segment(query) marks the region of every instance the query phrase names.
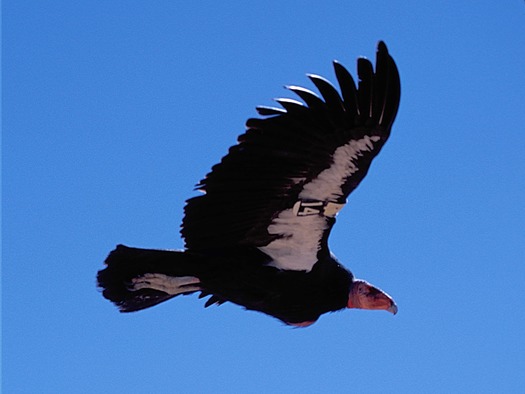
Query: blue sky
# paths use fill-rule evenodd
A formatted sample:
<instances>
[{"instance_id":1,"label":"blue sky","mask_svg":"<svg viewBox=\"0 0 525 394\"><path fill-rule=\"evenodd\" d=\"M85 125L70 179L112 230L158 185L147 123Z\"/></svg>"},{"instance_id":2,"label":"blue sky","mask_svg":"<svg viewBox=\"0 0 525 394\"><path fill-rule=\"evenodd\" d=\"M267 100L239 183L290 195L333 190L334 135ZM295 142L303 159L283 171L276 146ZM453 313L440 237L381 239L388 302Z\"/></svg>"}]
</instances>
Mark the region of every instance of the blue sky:
<instances>
[{"instance_id":1,"label":"blue sky","mask_svg":"<svg viewBox=\"0 0 525 394\"><path fill-rule=\"evenodd\" d=\"M2 380L5 393L211 393L341 393L366 391L374 393L521 392L525 386L525 157L525 3L521 1L315 1L264 2L88 1L3 1L2 294ZM338 59L355 75L355 59L362 54L374 59L376 42L384 39L400 70L402 85L401 107L389 141L340 216L330 240L332 250L356 276L367 279L395 297L400 311L395 317L383 312L347 311L323 316L313 327L293 330L266 316L229 305L205 309L196 296L180 298L137 314L122 315L96 291L95 273L116 243L153 248L181 248L178 232L184 201L194 194L192 188L244 130L244 120L255 115L254 106L272 104L271 98L290 95L281 87L292 83L312 88L304 73L318 73L334 81L331 60Z\"/></svg>"}]
</instances>

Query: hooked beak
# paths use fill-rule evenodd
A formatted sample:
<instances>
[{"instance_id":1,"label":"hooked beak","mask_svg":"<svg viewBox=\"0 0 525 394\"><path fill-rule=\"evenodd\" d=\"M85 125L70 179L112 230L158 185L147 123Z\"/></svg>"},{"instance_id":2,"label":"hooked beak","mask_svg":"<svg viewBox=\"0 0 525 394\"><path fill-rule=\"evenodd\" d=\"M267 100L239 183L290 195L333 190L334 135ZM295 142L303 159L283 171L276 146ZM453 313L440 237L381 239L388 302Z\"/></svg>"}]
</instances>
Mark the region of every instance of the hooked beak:
<instances>
[{"instance_id":1,"label":"hooked beak","mask_svg":"<svg viewBox=\"0 0 525 394\"><path fill-rule=\"evenodd\" d=\"M347 307L351 308L377 310L385 310L395 315L397 313L398 309L396 304L392 297L380 289L363 280L357 280L353 282L349 295Z\"/></svg>"},{"instance_id":2,"label":"hooked beak","mask_svg":"<svg viewBox=\"0 0 525 394\"><path fill-rule=\"evenodd\" d=\"M394 315L397 314L398 310L397 304L396 306L394 299L392 302L391 306L386 309L386 310Z\"/></svg>"}]
</instances>

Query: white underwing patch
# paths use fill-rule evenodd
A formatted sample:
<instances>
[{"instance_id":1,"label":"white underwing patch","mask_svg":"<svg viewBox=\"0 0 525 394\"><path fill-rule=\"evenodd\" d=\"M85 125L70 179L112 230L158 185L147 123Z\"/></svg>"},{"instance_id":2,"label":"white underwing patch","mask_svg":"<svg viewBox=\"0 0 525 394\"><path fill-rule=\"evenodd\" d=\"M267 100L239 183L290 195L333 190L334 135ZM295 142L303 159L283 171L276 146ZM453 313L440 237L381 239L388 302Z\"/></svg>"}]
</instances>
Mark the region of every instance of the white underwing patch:
<instances>
[{"instance_id":1,"label":"white underwing patch","mask_svg":"<svg viewBox=\"0 0 525 394\"><path fill-rule=\"evenodd\" d=\"M299 215L290 208L281 212L272 222L268 229L268 233L282 236L260 249L274 260L271 265L282 269L310 271L317 260L317 256L324 231L329 227L325 216L321 214L317 215ZM362 153L373 150L373 143L381 139L377 136L366 136L361 139L352 141L336 149L333 155L333 162L331 166L323 171L314 179L305 185L299 195L299 199L304 200L318 201L326 203L336 203L343 195L342 186L347 179L359 170L355 162Z\"/></svg>"},{"instance_id":2,"label":"white underwing patch","mask_svg":"<svg viewBox=\"0 0 525 394\"><path fill-rule=\"evenodd\" d=\"M366 136L359 140L353 140L346 144L336 149L333 155L333 164L328 168L322 171L312 182L305 184L303 189L299 196L302 199L307 199L323 201L336 201L343 196L342 188L344 181L359 170L354 161L364 152L373 150L373 142L379 141L381 137L375 136Z\"/></svg>"},{"instance_id":3,"label":"white underwing patch","mask_svg":"<svg viewBox=\"0 0 525 394\"><path fill-rule=\"evenodd\" d=\"M278 234L284 236L273 241L266 246L259 248L265 253L272 257L273 261L270 265L283 269L296 270L310 270L317 260L317 254L319 247L319 242L326 227L326 222L325 217L320 215L302 216L298 216L294 214L292 209L287 209L279 214L273 221L267 230L271 234Z\"/></svg>"}]
</instances>

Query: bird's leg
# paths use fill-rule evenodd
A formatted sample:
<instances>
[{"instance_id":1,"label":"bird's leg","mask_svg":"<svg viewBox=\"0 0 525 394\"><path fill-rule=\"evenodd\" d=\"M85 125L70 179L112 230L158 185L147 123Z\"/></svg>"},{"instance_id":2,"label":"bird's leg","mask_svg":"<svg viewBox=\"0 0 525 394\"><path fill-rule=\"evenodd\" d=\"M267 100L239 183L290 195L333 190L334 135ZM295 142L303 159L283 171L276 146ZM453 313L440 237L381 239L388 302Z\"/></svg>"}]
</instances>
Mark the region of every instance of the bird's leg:
<instances>
[{"instance_id":1,"label":"bird's leg","mask_svg":"<svg viewBox=\"0 0 525 394\"><path fill-rule=\"evenodd\" d=\"M202 290L199 285L200 281L198 278L190 276L175 277L157 273L147 273L143 275L132 279L129 288L130 291L136 291L142 289L151 289L164 292L170 295L174 295Z\"/></svg>"}]
</instances>

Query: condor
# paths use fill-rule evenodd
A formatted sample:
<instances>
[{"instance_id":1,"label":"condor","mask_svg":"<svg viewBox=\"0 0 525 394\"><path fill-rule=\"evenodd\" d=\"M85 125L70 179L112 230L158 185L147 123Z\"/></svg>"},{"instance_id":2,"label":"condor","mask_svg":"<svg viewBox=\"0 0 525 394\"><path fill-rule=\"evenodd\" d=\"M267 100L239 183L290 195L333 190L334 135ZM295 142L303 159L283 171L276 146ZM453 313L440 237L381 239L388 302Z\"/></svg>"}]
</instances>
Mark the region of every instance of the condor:
<instances>
[{"instance_id":1,"label":"condor","mask_svg":"<svg viewBox=\"0 0 525 394\"><path fill-rule=\"evenodd\" d=\"M119 245L108 256L97 278L104 297L116 304L121 312L131 312L150 307L182 294L200 293L200 297L210 296L204 306L229 302L270 315L289 325L303 327L313 324L322 314L347 308L382 309L396 314L397 306L389 295L365 281L357 279L337 261L328 246L329 234L350 193L357 187L368 171L372 160L379 152L387 140L399 106L400 84L398 70L384 43L379 42L377 52L376 69L365 57L357 60L358 84L341 64L334 62L335 73L340 89L340 93L325 79L316 75L307 75L319 92L320 96L302 87L288 86L302 100L276 99L283 108L257 107L260 118L248 119L247 128L227 154L195 188L204 193L187 201L181 231L185 244L184 250L157 250L133 248Z\"/></svg>"}]
</instances>

